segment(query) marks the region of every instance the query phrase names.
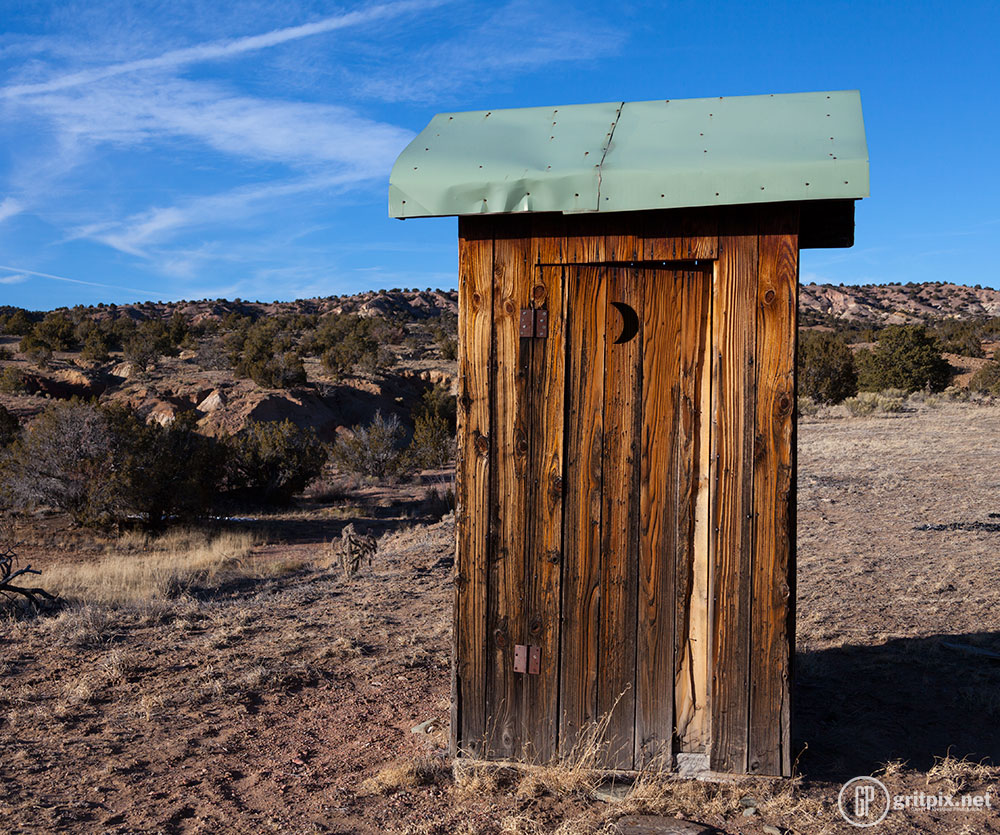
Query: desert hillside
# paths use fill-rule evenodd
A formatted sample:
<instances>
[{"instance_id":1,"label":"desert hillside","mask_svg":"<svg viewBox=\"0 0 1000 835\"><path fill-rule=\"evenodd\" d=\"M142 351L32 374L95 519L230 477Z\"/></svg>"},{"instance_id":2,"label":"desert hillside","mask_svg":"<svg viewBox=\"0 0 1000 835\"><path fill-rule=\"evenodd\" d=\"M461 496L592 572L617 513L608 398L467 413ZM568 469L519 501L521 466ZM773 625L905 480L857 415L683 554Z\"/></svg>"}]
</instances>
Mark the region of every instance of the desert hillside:
<instances>
[{"instance_id":1,"label":"desert hillside","mask_svg":"<svg viewBox=\"0 0 1000 835\"><path fill-rule=\"evenodd\" d=\"M412 404L433 384L453 387L455 325L458 301L457 292L413 289L271 303L215 300L77 307L44 314L0 307L0 403L24 421L41 411L48 401L75 397L131 406L145 419L167 425L183 413L192 413L204 434L238 433L247 423L288 419L300 427L314 429L323 440L332 440L340 430L366 421L377 411L396 414L406 424ZM267 365L289 355L296 373L272 373ZM148 349L168 326L180 328L178 337ZM335 365L330 358L331 348L339 351ZM335 331L336 322L350 323Z\"/></svg>"},{"instance_id":2,"label":"desert hillside","mask_svg":"<svg viewBox=\"0 0 1000 835\"><path fill-rule=\"evenodd\" d=\"M801 284L799 306L803 324L816 324L828 319L876 325L928 323L941 319L972 320L1000 316L1000 290L978 286L968 286L947 282L928 283L851 285Z\"/></svg>"}]
</instances>

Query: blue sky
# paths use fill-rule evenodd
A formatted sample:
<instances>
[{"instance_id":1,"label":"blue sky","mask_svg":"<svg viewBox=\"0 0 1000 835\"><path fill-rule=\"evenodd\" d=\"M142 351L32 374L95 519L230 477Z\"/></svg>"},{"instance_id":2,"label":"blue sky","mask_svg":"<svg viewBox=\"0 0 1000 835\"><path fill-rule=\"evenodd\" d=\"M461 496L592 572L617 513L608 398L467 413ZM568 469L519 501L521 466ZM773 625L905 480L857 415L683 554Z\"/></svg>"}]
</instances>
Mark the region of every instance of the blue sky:
<instances>
[{"instance_id":1,"label":"blue sky","mask_svg":"<svg viewBox=\"0 0 1000 835\"><path fill-rule=\"evenodd\" d=\"M44 309L66 304L200 298L288 299L396 287L455 287L455 219L397 221L386 218L387 176L396 155L436 111L857 88L862 94L871 160L872 197L859 203L854 249L803 252L802 279L849 283L944 280L1000 286L1000 118L998 106L1000 10L986 2L609 3L538 0L486 3L437 0L338 4L316 0L195 1L0 0L0 302Z\"/></svg>"}]
</instances>

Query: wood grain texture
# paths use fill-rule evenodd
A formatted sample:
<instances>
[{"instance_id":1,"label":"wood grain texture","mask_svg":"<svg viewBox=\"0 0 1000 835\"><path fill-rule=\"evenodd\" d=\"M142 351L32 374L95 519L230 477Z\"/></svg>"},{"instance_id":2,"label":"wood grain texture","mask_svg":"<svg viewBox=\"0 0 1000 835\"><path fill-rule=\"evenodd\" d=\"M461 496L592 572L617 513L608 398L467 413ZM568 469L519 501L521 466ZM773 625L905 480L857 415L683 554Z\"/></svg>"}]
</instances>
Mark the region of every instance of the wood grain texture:
<instances>
[{"instance_id":1,"label":"wood grain texture","mask_svg":"<svg viewBox=\"0 0 1000 835\"><path fill-rule=\"evenodd\" d=\"M708 459L704 426L710 422L706 395L710 389L707 356L711 307L711 271L676 273L680 341L675 435L676 453L676 479L674 524L677 531L675 553L674 654L675 721L678 750L689 753L704 753L707 737L707 675L709 660L708 619L708 528L705 522L705 476Z\"/></svg>"},{"instance_id":2,"label":"wood grain texture","mask_svg":"<svg viewBox=\"0 0 1000 835\"><path fill-rule=\"evenodd\" d=\"M755 413L755 373L757 274L756 217L749 215L730 215L725 229L720 229L718 260L716 264L713 312L714 368L716 461L713 609L712 742L709 761L713 770L729 773L746 773L748 762L748 708L752 525L753 454Z\"/></svg>"},{"instance_id":3,"label":"wood grain texture","mask_svg":"<svg viewBox=\"0 0 1000 835\"><path fill-rule=\"evenodd\" d=\"M633 220L639 237L640 257L647 261L714 259L718 254L719 212L715 209L694 209L679 211L658 211L644 212Z\"/></svg>"},{"instance_id":4,"label":"wood grain texture","mask_svg":"<svg viewBox=\"0 0 1000 835\"><path fill-rule=\"evenodd\" d=\"M568 268L566 288L567 327L565 480L564 485L564 552L566 556L562 577L562 616L560 692L560 755L570 757L586 732L597 720L597 685L600 644L600 595L604 425L605 337L607 310L607 286L599 267Z\"/></svg>"},{"instance_id":5,"label":"wood grain texture","mask_svg":"<svg viewBox=\"0 0 1000 835\"><path fill-rule=\"evenodd\" d=\"M528 307L533 282L527 223L522 237L496 238L494 245L493 353L492 454L492 557L488 579L486 709L487 755L494 758L519 758L523 752L523 674L513 672L513 645L526 643L524 611L528 529L526 517L528 498L529 377L532 339L521 339L519 332L520 309Z\"/></svg>"},{"instance_id":6,"label":"wood grain texture","mask_svg":"<svg viewBox=\"0 0 1000 835\"><path fill-rule=\"evenodd\" d=\"M756 367L757 371L753 494L755 527L751 585L751 613L749 733L749 772L773 775L790 774L789 728L790 602L794 544L791 539L791 507L797 269L797 217L791 212L762 217L759 241L759 269L757 299Z\"/></svg>"},{"instance_id":7,"label":"wood grain texture","mask_svg":"<svg viewBox=\"0 0 1000 835\"><path fill-rule=\"evenodd\" d=\"M659 763L668 767L673 750L674 722L674 624L675 575L674 556L678 550L676 515L678 479L678 400L682 346L680 278L674 271L641 271L643 293L641 431L641 452L639 498L640 518L638 565L638 596L635 729L635 764L638 769Z\"/></svg>"},{"instance_id":8,"label":"wood grain texture","mask_svg":"<svg viewBox=\"0 0 1000 835\"><path fill-rule=\"evenodd\" d=\"M529 430L528 492L525 522L528 528L525 592L526 643L542 648L540 674L521 676L524 757L531 760L545 763L557 753L559 673L560 606L562 557L563 471L565 374L564 291L564 267L538 267L539 262L558 257L562 239L550 234L551 226L543 221L532 225L533 240L531 306L548 311L548 338L527 340L521 346L531 350L529 381Z\"/></svg>"},{"instance_id":9,"label":"wood grain texture","mask_svg":"<svg viewBox=\"0 0 1000 835\"><path fill-rule=\"evenodd\" d=\"M458 411L457 511L456 518L457 555L454 572L455 596L453 651L453 686L451 740L453 754L466 753L474 756L482 754L485 725L486 603L490 540L489 524L491 516L490 477L490 389L491 385L493 240L479 225L461 218L459 225L459 346L458 366L459 386Z\"/></svg>"},{"instance_id":10,"label":"wood grain texture","mask_svg":"<svg viewBox=\"0 0 1000 835\"><path fill-rule=\"evenodd\" d=\"M606 723L606 749L603 763L607 768L630 769L634 763L636 634L638 562L640 435L642 368L642 333L625 343L617 344L615 338L622 330L622 317L612 303L618 302L630 305L643 322L643 297L636 270L608 267L606 274L608 304L605 373L604 463L600 625L600 652L598 672L598 713Z\"/></svg>"}]
</instances>

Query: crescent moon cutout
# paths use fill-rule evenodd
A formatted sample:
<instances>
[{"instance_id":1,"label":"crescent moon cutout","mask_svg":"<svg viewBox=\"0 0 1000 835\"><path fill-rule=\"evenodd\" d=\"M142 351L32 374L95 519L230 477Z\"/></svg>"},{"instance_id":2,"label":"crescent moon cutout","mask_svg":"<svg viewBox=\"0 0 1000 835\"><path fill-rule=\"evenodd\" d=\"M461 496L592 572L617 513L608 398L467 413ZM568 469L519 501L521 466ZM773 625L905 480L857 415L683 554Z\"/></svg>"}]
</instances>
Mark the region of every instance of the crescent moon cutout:
<instances>
[{"instance_id":1,"label":"crescent moon cutout","mask_svg":"<svg viewBox=\"0 0 1000 835\"><path fill-rule=\"evenodd\" d=\"M612 302L612 305L620 312L623 322L622 330L619 336L615 341L615 344L620 344L628 342L636 336L639 328L639 323L636 311L630 305L620 302Z\"/></svg>"}]
</instances>

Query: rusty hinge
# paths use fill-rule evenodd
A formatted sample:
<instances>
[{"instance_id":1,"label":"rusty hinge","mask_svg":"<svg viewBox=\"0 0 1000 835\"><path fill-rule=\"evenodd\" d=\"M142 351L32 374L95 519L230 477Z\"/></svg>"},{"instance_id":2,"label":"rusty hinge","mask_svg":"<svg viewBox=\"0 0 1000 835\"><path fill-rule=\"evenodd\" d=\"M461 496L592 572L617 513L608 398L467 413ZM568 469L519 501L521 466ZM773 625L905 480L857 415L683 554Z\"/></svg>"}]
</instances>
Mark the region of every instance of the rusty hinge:
<instances>
[{"instance_id":1,"label":"rusty hinge","mask_svg":"<svg viewBox=\"0 0 1000 835\"><path fill-rule=\"evenodd\" d=\"M520 311L519 332L521 338L546 338L548 335L548 313L546 309L525 308Z\"/></svg>"},{"instance_id":2,"label":"rusty hinge","mask_svg":"<svg viewBox=\"0 0 1000 835\"><path fill-rule=\"evenodd\" d=\"M519 673L525 673L537 676L540 672L541 651L539 646L515 645L514 650L514 672Z\"/></svg>"}]
</instances>

